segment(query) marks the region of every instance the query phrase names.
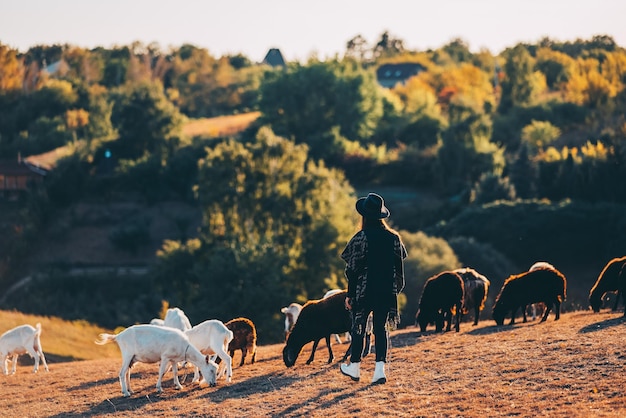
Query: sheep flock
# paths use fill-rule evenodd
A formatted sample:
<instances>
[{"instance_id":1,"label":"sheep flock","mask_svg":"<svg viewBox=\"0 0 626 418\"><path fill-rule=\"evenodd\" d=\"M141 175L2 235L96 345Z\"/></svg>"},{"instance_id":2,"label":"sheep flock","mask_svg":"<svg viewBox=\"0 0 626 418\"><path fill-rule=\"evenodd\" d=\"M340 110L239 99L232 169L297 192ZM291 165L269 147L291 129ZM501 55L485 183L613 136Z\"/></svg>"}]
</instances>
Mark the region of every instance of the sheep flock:
<instances>
[{"instance_id":1,"label":"sheep flock","mask_svg":"<svg viewBox=\"0 0 626 418\"><path fill-rule=\"evenodd\" d=\"M115 343L120 347L122 363L118 376L123 397L132 396L130 380L133 363L160 363L156 389L162 391L161 383L165 374L171 369L175 388L183 388L177 374L181 368L193 367L194 373L193 384L215 386L223 378L227 384L233 381L233 359L237 350L242 353L236 368L255 363L257 348L257 330L252 319L241 316L226 322L216 319L208 319L194 326L181 308L168 308L163 318L155 318L146 324L137 323L116 334L101 333L94 342L99 345ZM415 324L422 333L428 332L428 325L435 325L434 333L459 331L465 315L471 314L472 325L477 325L491 288L491 281L470 266L457 269L440 272L427 279L423 285L415 318ZM312 342L312 350L305 364L313 364L318 343L324 338L328 352L327 364L336 360L331 346L346 343L350 344L351 315L344 305L346 290L332 289L318 299L287 303L278 312L284 314L285 340L283 351L283 361L286 367L293 367L304 346ZM514 325L516 317L520 312L525 323L528 308L543 309L540 322L546 321L552 312L557 321L561 315L561 306L567 296L567 280L564 274L548 262L541 261L534 264L529 270L510 275L498 291L489 315L496 327ZM34 326L24 324L6 331L0 337L0 363L3 375L15 374L19 355L27 354L35 360L33 372L38 373L40 363L49 371L41 343L42 326L38 323ZM611 310L617 310L620 299L626 307L626 256L612 259L604 267L591 287L588 300L591 311L600 312L608 293L616 293L616 300ZM369 338L372 332L370 319L366 332L366 356L370 351ZM343 362L348 356L351 349L349 345L341 358Z\"/></svg>"}]
</instances>

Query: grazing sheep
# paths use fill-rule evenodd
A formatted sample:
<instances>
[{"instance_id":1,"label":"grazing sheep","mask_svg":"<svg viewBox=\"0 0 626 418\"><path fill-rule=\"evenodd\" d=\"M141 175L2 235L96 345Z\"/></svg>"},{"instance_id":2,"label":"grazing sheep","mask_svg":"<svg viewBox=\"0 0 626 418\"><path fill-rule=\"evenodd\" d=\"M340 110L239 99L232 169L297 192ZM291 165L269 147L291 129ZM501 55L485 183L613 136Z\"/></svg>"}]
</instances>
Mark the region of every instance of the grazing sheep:
<instances>
[{"instance_id":1,"label":"grazing sheep","mask_svg":"<svg viewBox=\"0 0 626 418\"><path fill-rule=\"evenodd\" d=\"M352 323L350 312L345 309L345 300L347 292L343 291L327 298L309 301L303 306L297 321L288 336L283 352L283 359L286 366L290 367L294 365L298 356L304 345L312 341L314 342L311 354L306 364L310 364L314 358L315 351L320 340L325 337L329 355L328 364L333 361L334 357L330 343L330 338L331 334L337 334L347 332L350 330Z\"/></svg>"},{"instance_id":2,"label":"grazing sheep","mask_svg":"<svg viewBox=\"0 0 626 418\"><path fill-rule=\"evenodd\" d=\"M163 325L173 328L178 329L184 332L192 328L190 321L183 311L176 307L174 308L169 308L166 313L163 323Z\"/></svg>"},{"instance_id":3,"label":"grazing sheep","mask_svg":"<svg viewBox=\"0 0 626 418\"><path fill-rule=\"evenodd\" d=\"M455 317L455 331L459 332L464 293L464 285L463 280L459 274L451 271L446 271L432 277L427 280L424 286L416 316L416 322L419 326L422 332L426 331L428 324L435 324L437 332L443 331L444 322L447 322L446 331L450 331L453 314Z\"/></svg>"},{"instance_id":4,"label":"grazing sheep","mask_svg":"<svg viewBox=\"0 0 626 418\"><path fill-rule=\"evenodd\" d=\"M173 371L175 388L182 389L178 376L178 362L190 362L201 370L204 377L210 386L215 386L217 365L193 346L185 334L178 329L153 325L143 324L132 326L116 335L104 333L100 334L96 344L103 345L114 341L118 344L122 355L122 366L119 373L119 379L123 396L128 397L133 393L130 387L130 369L135 362L152 363L160 362L159 374L156 386L158 392L162 392L162 378L171 363Z\"/></svg>"},{"instance_id":5,"label":"grazing sheep","mask_svg":"<svg viewBox=\"0 0 626 418\"><path fill-rule=\"evenodd\" d=\"M589 304L594 312L598 312L602 306L602 297L608 292L617 292L616 300L612 310L617 310L620 294L626 307L626 305L626 272L623 267L626 266L626 256L610 260L605 266L590 291L589 298ZM626 308L623 315L626 316Z\"/></svg>"},{"instance_id":6,"label":"grazing sheep","mask_svg":"<svg viewBox=\"0 0 626 418\"><path fill-rule=\"evenodd\" d=\"M256 345L257 335L255 326L253 322L247 318L240 317L231 320L225 323L225 326L233 332L233 339L228 346L228 350L231 358L234 358L235 350L241 350L242 356L239 366L244 366L246 356L248 352L251 352L251 363L255 363L256 351Z\"/></svg>"},{"instance_id":7,"label":"grazing sheep","mask_svg":"<svg viewBox=\"0 0 626 418\"><path fill-rule=\"evenodd\" d=\"M281 308L281 312L285 315L285 340L287 340L289 333L295 324L302 309L302 305L296 303L292 303L287 307Z\"/></svg>"},{"instance_id":8,"label":"grazing sheep","mask_svg":"<svg viewBox=\"0 0 626 418\"><path fill-rule=\"evenodd\" d=\"M464 288L463 309L462 311L464 315L473 310L474 312L474 320L473 325L478 325L480 311L484 308L484 305L487 298L490 282L486 277L475 270L471 268L464 268L452 270L463 278Z\"/></svg>"},{"instance_id":9,"label":"grazing sheep","mask_svg":"<svg viewBox=\"0 0 626 418\"><path fill-rule=\"evenodd\" d=\"M544 268L545 269L549 269L556 270L556 268L551 264L547 262L543 261L538 261L540 262L535 262L529 269L529 271L532 271Z\"/></svg>"},{"instance_id":10,"label":"grazing sheep","mask_svg":"<svg viewBox=\"0 0 626 418\"><path fill-rule=\"evenodd\" d=\"M516 275L510 276L504 283L496 299L492 314L493 318L498 325L503 325L506 314L511 313L511 319L510 324L514 324L515 320L515 315L518 309L523 308L532 303L541 302L545 303L546 309L540 322L546 321L553 304L555 308L555 320L560 319L560 307L566 296L566 278L562 273L555 269L550 269L542 268L540 269L526 272Z\"/></svg>"},{"instance_id":11,"label":"grazing sheep","mask_svg":"<svg viewBox=\"0 0 626 418\"><path fill-rule=\"evenodd\" d=\"M326 298L335 294L342 292L342 289L331 289L324 294L323 298ZM343 342L338 334L333 334L335 340L337 344L342 344ZM345 340L349 342L351 341L351 336L350 332L346 332L344 336Z\"/></svg>"},{"instance_id":12,"label":"grazing sheep","mask_svg":"<svg viewBox=\"0 0 626 418\"><path fill-rule=\"evenodd\" d=\"M41 324L37 323L35 327L27 324L16 327L3 333L0 337L0 364L5 375L9 374L7 364L9 356L12 356L12 370L11 374L15 374L17 362L19 355L27 353L35 360L33 373L37 372L39 367L40 359L43 364L46 371L49 371L41 345L40 339L41 331Z\"/></svg>"},{"instance_id":13,"label":"grazing sheep","mask_svg":"<svg viewBox=\"0 0 626 418\"><path fill-rule=\"evenodd\" d=\"M296 322L302 308L302 305L296 303L292 303L287 307L281 308L281 312L285 315L285 340L293 327ZM333 289L326 292L323 299L343 291L340 289ZM335 341L341 345L342 341L338 334L334 334ZM351 337L348 331L345 335L346 341L350 341Z\"/></svg>"},{"instance_id":14,"label":"grazing sheep","mask_svg":"<svg viewBox=\"0 0 626 418\"><path fill-rule=\"evenodd\" d=\"M530 314L533 321L536 320L537 316L542 315L546 308L545 304L543 302L539 302L528 305L522 309L523 317L523 322L526 323L528 311L530 311ZM537 270L542 268L556 270L556 268L551 264L547 262L543 261L539 261L534 263L528 270L531 271Z\"/></svg>"},{"instance_id":15,"label":"grazing sheep","mask_svg":"<svg viewBox=\"0 0 626 418\"><path fill-rule=\"evenodd\" d=\"M227 381L231 383L232 375L232 357L227 353L229 344L234 338L233 332L222 322L213 318L212 320L207 320L199 324L184 332L193 346L197 348L202 354L211 356L215 355L225 362L223 367L220 363L217 378L219 378L226 372ZM193 382L199 381L198 368L195 366Z\"/></svg>"}]
</instances>

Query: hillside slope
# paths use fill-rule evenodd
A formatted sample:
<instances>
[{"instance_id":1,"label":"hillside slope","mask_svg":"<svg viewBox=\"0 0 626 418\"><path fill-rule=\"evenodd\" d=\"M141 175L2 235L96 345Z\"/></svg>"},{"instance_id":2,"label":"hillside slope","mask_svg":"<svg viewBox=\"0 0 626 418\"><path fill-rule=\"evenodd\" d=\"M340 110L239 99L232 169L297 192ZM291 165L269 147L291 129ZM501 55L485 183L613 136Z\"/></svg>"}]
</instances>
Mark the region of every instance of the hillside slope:
<instances>
[{"instance_id":1,"label":"hillside slope","mask_svg":"<svg viewBox=\"0 0 626 418\"><path fill-rule=\"evenodd\" d=\"M221 380L215 388L200 388L192 384L188 375L181 391L174 390L170 373L165 376L163 394L156 394L157 365L137 364L132 372L131 384L136 393L130 398L122 398L118 378L120 358L64 363L50 362L50 372L33 375L31 365L19 366L16 376L2 376L2 393L0 407L6 417L75 417L82 416L125 417L129 416L286 417L368 416L433 417L515 416L526 417L620 417L626 415L626 395L623 382L626 353L623 342L626 322L620 313L581 311L563 314L558 322L551 315L547 321L498 327L491 321L482 322L476 327L463 323L460 333L420 333L413 327L393 332L388 367L388 384L375 386L369 385L375 361L371 355L363 360L361 382L355 383L340 374L337 361L327 365L327 353L322 343L313 364L304 364L311 345L305 347L294 367L287 370L282 361L282 344L259 347L256 364L238 367L240 352L235 353L233 380L230 384ZM347 346L334 346L336 358L340 358ZM43 350L49 342L42 336ZM94 345L94 353L103 348Z\"/></svg>"}]
</instances>

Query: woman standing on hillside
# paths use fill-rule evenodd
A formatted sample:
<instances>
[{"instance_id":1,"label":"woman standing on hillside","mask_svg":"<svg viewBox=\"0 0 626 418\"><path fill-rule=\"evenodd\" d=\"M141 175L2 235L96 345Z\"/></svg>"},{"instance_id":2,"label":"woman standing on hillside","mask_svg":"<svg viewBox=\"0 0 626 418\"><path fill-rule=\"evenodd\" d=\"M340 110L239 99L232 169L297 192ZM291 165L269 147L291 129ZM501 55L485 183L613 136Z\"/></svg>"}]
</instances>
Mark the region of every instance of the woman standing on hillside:
<instances>
[{"instance_id":1,"label":"woman standing on hillside","mask_svg":"<svg viewBox=\"0 0 626 418\"><path fill-rule=\"evenodd\" d=\"M373 311L376 363L372 383L386 383L385 367L388 345L388 329L394 329L399 323L397 296L405 285L403 266L407 253L399 234L388 226L385 220L390 214L381 196L370 192L367 197L359 198L356 203L356 209L362 217L361 230L353 236L340 256L346 263L345 274L348 280L348 290L345 302L346 308L352 312L352 327L351 331L352 341L350 364L340 364L340 371L357 382L360 378L360 364L363 348L366 321L369 313Z\"/></svg>"}]
</instances>

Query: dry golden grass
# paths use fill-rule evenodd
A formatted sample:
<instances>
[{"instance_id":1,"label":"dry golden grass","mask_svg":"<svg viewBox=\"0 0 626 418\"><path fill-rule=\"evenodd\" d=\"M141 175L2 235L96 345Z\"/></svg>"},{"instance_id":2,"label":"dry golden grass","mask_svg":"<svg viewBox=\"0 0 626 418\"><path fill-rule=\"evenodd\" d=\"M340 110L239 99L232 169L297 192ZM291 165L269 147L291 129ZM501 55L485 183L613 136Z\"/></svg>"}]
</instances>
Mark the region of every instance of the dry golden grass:
<instances>
[{"instance_id":1,"label":"dry golden grass","mask_svg":"<svg viewBox=\"0 0 626 418\"><path fill-rule=\"evenodd\" d=\"M595 314L588 312L565 313L558 322L551 316L546 323L535 322L498 327L491 321L483 321L476 327L463 322L460 333L419 333L415 327L393 332L388 369L388 384L370 386L374 363L372 355L363 360L361 382L354 382L339 373L338 361L328 365L325 347L321 343L314 363L306 365L310 344L305 347L294 367L287 369L281 360L282 344L259 347L256 364L234 367L232 383L221 381L214 388L201 388L191 384L189 375L181 392L174 389L170 372L165 377L162 394L155 393L157 365L136 364L130 380L135 393L131 398L122 398L118 377L120 358L50 364L50 372L31 373L32 366L20 366L15 376L1 376L0 412L9 417L72 417L85 416L146 417L150 416L205 417L326 417L330 416L469 417L517 416L522 417L626 417L626 394L624 390L624 367L626 363L626 349L624 345L625 321L620 313L603 312ZM335 356L340 359L348 345L335 346ZM237 351L234 364L238 366L240 355Z\"/></svg>"},{"instance_id":2,"label":"dry golden grass","mask_svg":"<svg viewBox=\"0 0 626 418\"><path fill-rule=\"evenodd\" d=\"M260 112L250 112L244 114L225 116L210 118L193 119L188 121L183 127L183 133L188 136L193 137L213 137L233 135L242 131L245 129L260 116Z\"/></svg>"},{"instance_id":3,"label":"dry golden grass","mask_svg":"<svg viewBox=\"0 0 626 418\"><path fill-rule=\"evenodd\" d=\"M34 327L38 321L42 327L41 344L48 363L77 360L88 360L104 358L119 358L119 350L115 347L107 347L103 350L94 350L94 340L100 332L112 332L83 321L68 321L58 318L24 314L16 311L0 311L0 335L6 331L20 325L28 324ZM19 359L27 362L28 355L24 355ZM31 359L29 364L33 364Z\"/></svg>"}]
</instances>

